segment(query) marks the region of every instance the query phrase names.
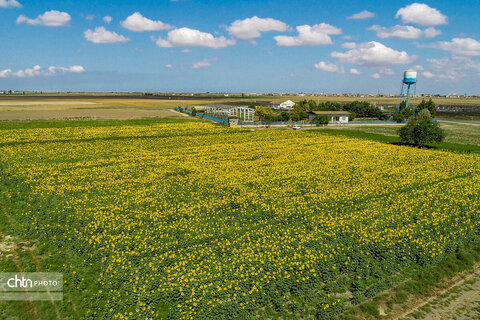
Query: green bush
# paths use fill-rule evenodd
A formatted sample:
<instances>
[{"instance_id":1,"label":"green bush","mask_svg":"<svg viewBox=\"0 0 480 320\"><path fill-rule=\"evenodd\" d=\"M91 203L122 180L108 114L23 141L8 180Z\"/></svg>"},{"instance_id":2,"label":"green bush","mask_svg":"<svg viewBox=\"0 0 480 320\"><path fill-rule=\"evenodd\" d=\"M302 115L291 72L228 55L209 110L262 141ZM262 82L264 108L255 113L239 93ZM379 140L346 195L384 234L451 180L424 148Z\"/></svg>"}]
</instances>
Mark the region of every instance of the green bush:
<instances>
[{"instance_id":1,"label":"green bush","mask_svg":"<svg viewBox=\"0 0 480 320\"><path fill-rule=\"evenodd\" d=\"M427 145L435 143L439 143L443 141L445 137L445 133L443 129L440 128L439 124L428 119L424 119L416 120L411 117L407 124L399 130L400 141L403 143L410 144L418 146L423 145Z\"/></svg>"},{"instance_id":2,"label":"green bush","mask_svg":"<svg viewBox=\"0 0 480 320\"><path fill-rule=\"evenodd\" d=\"M317 115L314 120L314 121L318 122L319 125L325 125L329 123L329 117L326 115Z\"/></svg>"}]
</instances>

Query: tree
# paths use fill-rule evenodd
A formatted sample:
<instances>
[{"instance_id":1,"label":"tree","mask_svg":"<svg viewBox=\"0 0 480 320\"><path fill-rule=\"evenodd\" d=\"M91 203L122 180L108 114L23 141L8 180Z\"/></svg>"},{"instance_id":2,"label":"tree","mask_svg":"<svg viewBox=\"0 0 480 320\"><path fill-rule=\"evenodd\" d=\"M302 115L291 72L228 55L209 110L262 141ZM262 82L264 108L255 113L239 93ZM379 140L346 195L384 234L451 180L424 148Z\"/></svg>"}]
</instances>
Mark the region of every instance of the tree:
<instances>
[{"instance_id":1,"label":"tree","mask_svg":"<svg viewBox=\"0 0 480 320\"><path fill-rule=\"evenodd\" d=\"M415 120L412 116L406 125L399 130L399 134L401 142L418 146L433 144L442 142L445 137L445 133L443 129L441 129L439 124L428 119L423 119Z\"/></svg>"},{"instance_id":2,"label":"tree","mask_svg":"<svg viewBox=\"0 0 480 320\"><path fill-rule=\"evenodd\" d=\"M419 112L424 109L428 109L428 110L430 113L432 118L435 118L436 116L436 105L432 99L430 98L428 101L424 99L422 101L418 106L417 108L418 112Z\"/></svg>"},{"instance_id":3,"label":"tree","mask_svg":"<svg viewBox=\"0 0 480 320\"><path fill-rule=\"evenodd\" d=\"M277 117L278 121L288 121L290 118L290 114L288 112L284 111L282 111Z\"/></svg>"},{"instance_id":4,"label":"tree","mask_svg":"<svg viewBox=\"0 0 480 320\"><path fill-rule=\"evenodd\" d=\"M314 120L314 121L318 122L318 125L325 125L329 123L329 117L326 115L317 115Z\"/></svg>"},{"instance_id":5,"label":"tree","mask_svg":"<svg viewBox=\"0 0 480 320\"><path fill-rule=\"evenodd\" d=\"M417 118L419 120L431 120L432 118L430 111L426 108L424 109L422 109L419 113L418 111Z\"/></svg>"},{"instance_id":6,"label":"tree","mask_svg":"<svg viewBox=\"0 0 480 320\"><path fill-rule=\"evenodd\" d=\"M355 113L357 117L378 118L380 118L383 114L381 110L377 107L365 101L354 101L344 105L342 109L345 111L353 112Z\"/></svg>"},{"instance_id":7,"label":"tree","mask_svg":"<svg viewBox=\"0 0 480 320\"><path fill-rule=\"evenodd\" d=\"M191 114L192 116L196 116L197 112L196 108L194 107L193 106Z\"/></svg>"},{"instance_id":8,"label":"tree","mask_svg":"<svg viewBox=\"0 0 480 320\"><path fill-rule=\"evenodd\" d=\"M260 120L265 120L270 121L272 120L266 120L273 118L273 111L272 109L261 106L257 106L255 110L255 116L258 116Z\"/></svg>"}]
</instances>

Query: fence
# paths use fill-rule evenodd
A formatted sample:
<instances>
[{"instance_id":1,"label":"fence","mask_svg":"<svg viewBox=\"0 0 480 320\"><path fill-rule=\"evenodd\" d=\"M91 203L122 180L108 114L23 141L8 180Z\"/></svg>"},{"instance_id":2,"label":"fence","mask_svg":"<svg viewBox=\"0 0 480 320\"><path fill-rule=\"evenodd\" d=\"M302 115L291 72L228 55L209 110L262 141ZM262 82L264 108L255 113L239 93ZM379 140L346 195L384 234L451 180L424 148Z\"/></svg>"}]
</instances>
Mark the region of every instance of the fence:
<instances>
[{"instance_id":1,"label":"fence","mask_svg":"<svg viewBox=\"0 0 480 320\"><path fill-rule=\"evenodd\" d=\"M228 121L224 119L214 117L204 114L200 112L198 112L197 111L196 116L201 118L208 119L222 123L227 124L228 124ZM192 115L192 111L191 110L183 109L176 107L175 110L187 113L191 115Z\"/></svg>"}]
</instances>

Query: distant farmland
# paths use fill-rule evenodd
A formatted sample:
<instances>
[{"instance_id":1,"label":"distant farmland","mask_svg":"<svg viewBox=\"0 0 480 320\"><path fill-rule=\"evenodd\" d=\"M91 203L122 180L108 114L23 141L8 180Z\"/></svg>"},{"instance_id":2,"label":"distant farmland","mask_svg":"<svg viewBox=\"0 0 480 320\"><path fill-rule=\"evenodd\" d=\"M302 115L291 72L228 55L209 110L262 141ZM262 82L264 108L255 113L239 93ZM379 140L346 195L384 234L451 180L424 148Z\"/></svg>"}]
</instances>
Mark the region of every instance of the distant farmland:
<instances>
[{"instance_id":1,"label":"distant farmland","mask_svg":"<svg viewBox=\"0 0 480 320\"><path fill-rule=\"evenodd\" d=\"M2 179L0 198L0 244L11 252L0 256L3 271L62 270L65 277L65 298L63 302L0 303L0 316L45 319L60 318L125 319L143 319L308 318L329 319L356 305L373 314L377 311L368 300L384 290L400 285L414 293L426 286L408 286L416 273L446 261L446 265L460 270L455 261L471 261L479 255L480 209L480 162L478 156L404 147L326 134L318 131L261 131L233 130L198 121L165 120L161 121L97 122L13 123L0 125L0 172ZM421 281L441 281L443 274L437 270ZM390 303L401 301L396 296Z\"/></svg>"},{"instance_id":2,"label":"distant farmland","mask_svg":"<svg viewBox=\"0 0 480 320\"><path fill-rule=\"evenodd\" d=\"M202 94L192 95L170 95L110 94L91 94L64 94L20 95L0 95L0 120L37 120L60 119L129 119L152 118L182 118L180 114L170 111L178 106L186 107L199 106L211 103L231 103L253 104L257 102L278 104L287 100L298 102L304 99L311 99L321 102L326 101L346 103L358 100L365 101L386 107L391 110L395 109L399 98L351 97L342 97L330 96L326 97L276 96L249 96L235 95L231 96ZM477 110L480 106L480 99L460 99L434 98L437 104L443 106L462 106L468 109L458 113L440 113L440 116L447 118L470 119L476 120L480 119L480 114ZM417 103L422 100L417 98Z\"/></svg>"}]
</instances>

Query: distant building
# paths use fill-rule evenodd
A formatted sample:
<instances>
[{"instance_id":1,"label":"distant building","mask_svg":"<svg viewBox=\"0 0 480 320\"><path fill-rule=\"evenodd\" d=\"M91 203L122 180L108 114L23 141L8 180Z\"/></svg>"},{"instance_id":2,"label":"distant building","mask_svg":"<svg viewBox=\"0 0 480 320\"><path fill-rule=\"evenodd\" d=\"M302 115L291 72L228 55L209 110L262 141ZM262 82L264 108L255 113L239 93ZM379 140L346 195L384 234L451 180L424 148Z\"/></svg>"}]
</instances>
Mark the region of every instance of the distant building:
<instances>
[{"instance_id":1,"label":"distant building","mask_svg":"<svg viewBox=\"0 0 480 320\"><path fill-rule=\"evenodd\" d=\"M296 103L290 100L288 100L282 103L278 106L278 109L287 110L291 110Z\"/></svg>"},{"instance_id":2,"label":"distant building","mask_svg":"<svg viewBox=\"0 0 480 320\"><path fill-rule=\"evenodd\" d=\"M329 119L329 123L338 124L345 124L349 122L350 113L346 111L314 111L309 113L309 119L310 121L314 121L315 118L320 115L325 115L330 118Z\"/></svg>"}]
</instances>

